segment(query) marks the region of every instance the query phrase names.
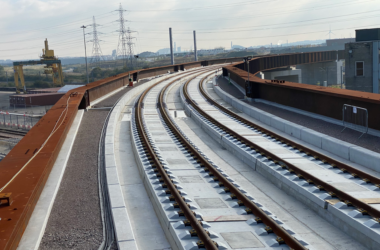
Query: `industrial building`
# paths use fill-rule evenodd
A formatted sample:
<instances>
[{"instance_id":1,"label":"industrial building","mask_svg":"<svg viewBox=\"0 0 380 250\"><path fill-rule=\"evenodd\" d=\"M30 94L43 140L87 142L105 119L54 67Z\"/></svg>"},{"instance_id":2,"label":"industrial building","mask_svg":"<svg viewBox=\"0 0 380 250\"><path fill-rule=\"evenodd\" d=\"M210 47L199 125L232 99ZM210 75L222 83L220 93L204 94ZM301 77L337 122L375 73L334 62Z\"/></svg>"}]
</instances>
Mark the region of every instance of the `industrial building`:
<instances>
[{"instance_id":1,"label":"industrial building","mask_svg":"<svg viewBox=\"0 0 380 250\"><path fill-rule=\"evenodd\" d=\"M44 106L48 106L53 105L66 93L71 90L83 86L81 85L65 85L67 86L57 88L37 89L28 91L28 94L20 95L21 94L13 95L9 96L9 103L11 107L21 107Z\"/></svg>"},{"instance_id":2,"label":"industrial building","mask_svg":"<svg viewBox=\"0 0 380 250\"><path fill-rule=\"evenodd\" d=\"M297 65L297 69L302 70L302 83L314 85L326 86L339 85L343 84L343 60L337 60L335 61L309 64ZM285 80L287 79L282 79Z\"/></svg>"},{"instance_id":3,"label":"industrial building","mask_svg":"<svg viewBox=\"0 0 380 250\"><path fill-rule=\"evenodd\" d=\"M345 70L346 88L348 89L375 93L379 93L379 58L380 28L374 29L356 30L356 42L346 43L345 46Z\"/></svg>"}]
</instances>

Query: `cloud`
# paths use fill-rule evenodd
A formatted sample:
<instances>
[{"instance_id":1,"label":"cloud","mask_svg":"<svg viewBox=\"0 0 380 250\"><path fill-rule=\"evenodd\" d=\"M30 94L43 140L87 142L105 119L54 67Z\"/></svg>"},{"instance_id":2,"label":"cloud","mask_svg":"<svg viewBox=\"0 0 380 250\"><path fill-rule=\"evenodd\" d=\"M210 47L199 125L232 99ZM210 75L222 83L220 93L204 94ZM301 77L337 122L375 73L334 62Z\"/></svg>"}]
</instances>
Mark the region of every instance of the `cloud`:
<instances>
[{"instance_id":1,"label":"cloud","mask_svg":"<svg viewBox=\"0 0 380 250\"><path fill-rule=\"evenodd\" d=\"M330 24L333 32L339 37L353 35L356 27L376 27L380 20L379 12L365 13L358 15L354 13L373 11L380 9L377 5L377 0L305 0L301 1L261 0L252 1L244 0L229 1L222 0L140 0L138 1L122 1L123 7L129 11L124 13L125 20L131 21L124 24L139 33L132 33L136 39L135 52L152 51L169 47L168 27L173 27L174 42L183 49L190 49L193 45L192 31L197 30L198 49L208 49L220 46L229 48L231 42L244 46L252 46L289 41L324 39L328 38L327 33ZM48 38L52 48L60 56L83 56L83 35L80 26L91 24L93 14L100 25L97 30L105 34L99 34L99 39L103 40L100 45L104 54L110 54L112 50L117 48L119 23L115 22L119 17L118 13L113 11L118 9L120 0L76 0L0 0L0 59L23 59L36 58L43 46L43 39ZM91 54L92 44L88 42L88 54ZM91 41L91 34L87 34L86 39ZM91 33L91 27L87 27L86 33Z\"/></svg>"}]
</instances>

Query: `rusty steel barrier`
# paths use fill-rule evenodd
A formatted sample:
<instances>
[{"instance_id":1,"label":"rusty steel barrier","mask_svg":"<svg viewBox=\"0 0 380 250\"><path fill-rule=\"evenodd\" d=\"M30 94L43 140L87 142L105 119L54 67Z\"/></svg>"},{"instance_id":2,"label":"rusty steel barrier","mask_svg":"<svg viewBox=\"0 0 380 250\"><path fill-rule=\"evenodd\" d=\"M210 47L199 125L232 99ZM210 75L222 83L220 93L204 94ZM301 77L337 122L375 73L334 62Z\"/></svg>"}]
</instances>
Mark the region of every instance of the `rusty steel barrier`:
<instances>
[{"instance_id":1,"label":"rusty steel barrier","mask_svg":"<svg viewBox=\"0 0 380 250\"><path fill-rule=\"evenodd\" d=\"M347 128L349 128L358 131L363 133L358 137L360 138L366 133L368 132L368 110L364 108L359 107L346 104L344 104L342 110L342 117L343 115L342 123L344 127L342 131L340 132L342 132Z\"/></svg>"},{"instance_id":2,"label":"rusty steel barrier","mask_svg":"<svg viewBox=\"0 0 380 250\"><path fill-rule=\"evenodd\" d=\"M262 79L256 76L259 72L276 68L300 64L334 61L338 59L343 59L343 55L342 51L327 51L323 52L317 52L271 55L258 57L254 57L249 64L250 79L249 83L252 90L252 94L246 94L248 98L261 99L325 116L338 120L342 120L342 106L346 104L367 109L368 113L375 114L380 110L380 95L378 94L350 90L325 87L300 83L286 82L273 82L269 80ZM247 80L248 71L246 63L237 63L223 67L223 76L230 76L232 80L244 88ZM368 117L368 128L380 130L380 116L373 115Z\"/></svg>"}]
</instances>

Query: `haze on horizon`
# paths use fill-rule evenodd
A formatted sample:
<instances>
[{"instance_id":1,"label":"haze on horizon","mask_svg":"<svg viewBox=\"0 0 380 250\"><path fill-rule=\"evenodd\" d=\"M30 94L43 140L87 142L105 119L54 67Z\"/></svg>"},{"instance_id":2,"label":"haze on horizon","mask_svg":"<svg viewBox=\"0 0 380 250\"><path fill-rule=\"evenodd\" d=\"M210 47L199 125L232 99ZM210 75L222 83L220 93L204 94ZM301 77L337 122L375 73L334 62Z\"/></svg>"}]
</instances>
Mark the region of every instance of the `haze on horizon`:
<instances>
[{"instance_id":1,"label":"haze on horizon","mask_svg":"<svg viewBox=\"0 0 380 250\"><path fill-rule=\"evenodd\" d=\"M229 49L232 42L247 47L273 43L274 44L307 40L328 39L330 26L332 31L331 38L341 38L354 37L355 29L372 28L380 27L380 7L377 0L304 0L300 1L262 0L249 1L245 0L228 1L224 0L143 0L139 1L61 0L0 0L0 60L10 59L14 60L37 59L42 51L44 38L48 38L51 49L55 50L55 54L60 57L75 57L84 56L82 25L88 25L92 23L92 17L95 16L98 27L101 48L103 53L109 55L118 46L119 13L115 11L121 2L123 8L127 10L124 14L124 18L129 21L125 25L135 31L135 54L147 51L155 52L160 49L169 47L168 27L172 27L174 42L183 49L188 50L192 48L193 42L192 31L197 30L197 41L198 49L210 49L221 46ZM87 47L87 55L91 57L92 43L88 42ZM93 37L88 34L85 40L90 41ZM88 27L85 33L90 33L93 27Z\"/></svg>"}]
</instances>

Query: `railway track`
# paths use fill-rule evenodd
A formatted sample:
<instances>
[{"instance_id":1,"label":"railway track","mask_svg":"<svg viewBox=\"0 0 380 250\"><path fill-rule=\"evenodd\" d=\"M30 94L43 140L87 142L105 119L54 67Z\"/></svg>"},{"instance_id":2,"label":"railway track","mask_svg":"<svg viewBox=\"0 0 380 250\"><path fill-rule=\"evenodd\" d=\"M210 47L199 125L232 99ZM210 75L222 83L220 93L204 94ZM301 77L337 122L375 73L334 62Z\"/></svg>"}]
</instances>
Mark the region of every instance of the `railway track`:
<instances>
[{"instance_id":1,"label":"railway track","mask_svg":"<svg viewBox=\"0 0 380 250\"><path fill-rule=\"evenodd\" d=\"M211 240L207 232L204 230L202 222L199 221L194 211L192 211L181 191L177 189L177 186L169 173L165 168L164 163L161 156L155 149L154 145L149 137L146 127L142 112L142 110L148 106L143 103L145 97L150 90L165 81L160 81L143 92L135 105L133 129L132 130L135 136L135 141L137 140L136 146L141 152L140 156L146 164L148 170L152 170L158 182L165 191L164 191L169 200L172 204L174 208L179 208L178 215L187 219L183 221L183 226L191 226L195 231L191 234L195 234L201 240L197 242L198 246L208 249L218 249L217 243ZM161 104L157 102L156 106L161 106ZM170 84L177 82L174 79Z\"/></svg>"},{"instance_id":2,"label":"railway track","mask_svg":"<svg viewBox=\"0 0 380 250\"><path fill-rule=\"evenodd\" d=\"M8 129L0 128L0 133L3 134L7 134L13 136L11 135L22 137L26 135L27 133L27 131L23 132L25 131L20 131L12 130Z\"/></svg>"},{"instance_id":3,"label":"railway track","mask_svg":"<svg viewBox=\"0 0 380 250\"><path fill-rule=\"evenodd\" d=\"M163 202L165 206L164 213L170 202L170 210L174 210L178 215L177 222L171 232L171 236L179 249L195 249L199 248L214 249L227 249L226 245L219 241L209 225L205 222L196 205L192 203L186 192L192 192L188 189L184 190L178 183L177 177L173 173L175 169L170 169L161 155L166 153L161 151L154 138L149 128L150 121L143 118L149 108L149 113L157 108L157 115L166 131L182 153L194 165L193 168L206 175L205 180L210 183L208 188L212 190L218 189L222 194L217 195L232 201L236 208L232 210L239 216L242 210L245 215L253 215L252 224L258 225L258 229L266 235L271 235L270 240L266 239L268 246L281 246L285 248L300 249L306 249L307 243L298 240L285 229L285 225L265 209L243 190L217 166L204 155L181 131L171 118L164 99L167 89L178 80L174 80L167 84L160 82L145 91L140 97L135 106L132 131L135 138L137 150L148 178L151 182L151 189L160 190L162 195L166 196ZM188 240L181 239L182 234L190 234ZM188 82L198 76L193 76ZM170 222L170 215L167 214L168 219ZM159 96L156 101L155 94ZM198 75L205 73L201 71Z\"/></svg>"},{"instance_id":4,"label":"railway track","mask_svg":"<svg viewBox=\"0 0 380 250\"><path fill-rule=\"evenodd\" d=\"M191 93L189 93L189 80L183 87L183 100L198 118L220 136L239 154L255 163L255 168L258 163L269 170L268 172L276 173L279 178L284 178L295 184L295 189L301 188L310 193L309 197L316 203L324 208L334 207L330 209L346 210L343 214L358 225L357 231L364 233L373 240L378 241L380 216L379 207L372 206L366 202L361 192L349 192L330 179L339 178L347 185L358 185L370 199L378 200L380 184L379 178L297 143L256 124L251 121L240 116L219 104L209 96L203 84L208 77L204 77L197 86L199 91L195 91L195 85L193 84ZM277 154L271 147L281 146L304 164L299 164L291 157L282 157L285 153ZM318 175L303 165L313 163L325 172L329 177ZM248 133L264 138L266 143L259 142L258 137L245 136ZM368 244L363 243L371 248L377 242ZM221 118L214 113L223 114L223 117L230 119ZM203 101L206 105L199 105Z\"/></svg>"}]
</instances>

